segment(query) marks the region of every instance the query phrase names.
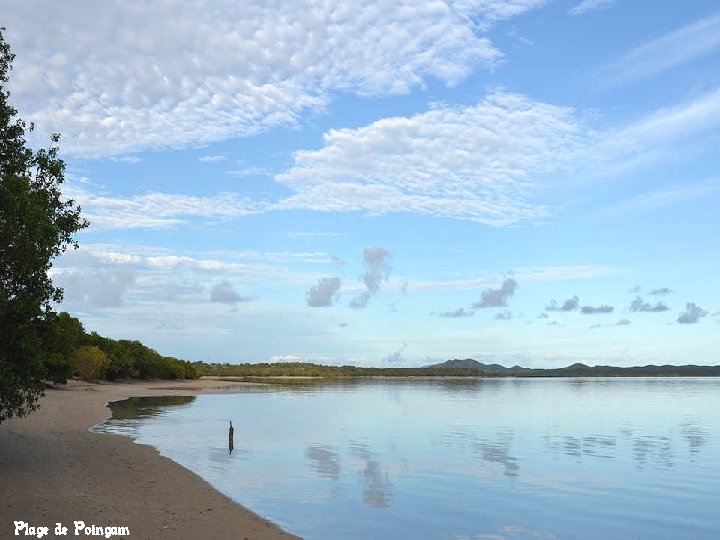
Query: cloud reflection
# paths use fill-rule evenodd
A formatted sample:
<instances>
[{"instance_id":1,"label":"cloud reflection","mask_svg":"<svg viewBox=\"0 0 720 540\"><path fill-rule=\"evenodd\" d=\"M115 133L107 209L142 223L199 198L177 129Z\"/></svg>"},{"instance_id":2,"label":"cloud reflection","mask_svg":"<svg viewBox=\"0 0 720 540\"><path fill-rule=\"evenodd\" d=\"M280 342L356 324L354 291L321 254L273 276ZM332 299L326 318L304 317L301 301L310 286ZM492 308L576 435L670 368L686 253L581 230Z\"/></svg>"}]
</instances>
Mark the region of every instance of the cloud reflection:
<instances>
[{"instance_id":1,"label":"cloud reflection","mask_svg":"<svg viewBox=\"0 0 720 540\"><path fill-rule=\"evenodd\" d=\"M351 453L362 461L364 466L361 472L365 488L363 492L363 502L368 505L375 508L384 508L389 506L392 499L392 491L393 485L389 475L385 467L383 467L377 459L377 455L371 452L365 444L355 442L351 444Z\"/></svg>"},{"instance_id":2,"label":"cloud reflection","mask_svg":"<svg viewBox=\"0 0 720 540\"><path fill-rule=\"evenodd\" d=\"M519 467L517 458L510 455L510 451L513 435L512 430L506 430L499 434L495 440L478 440L475 444L475 449L484 461L491 463L496 463L503 466L503 474L507 477L513 479L517 478L519 473Z\"/></svg>"},{"instance_id":3,"label":"cloud reflection","mask_svg":"<svg viewBox=\"0 0 720 540\"><path fill-rule=\"evenodd\" d=\"M320 445L311 445L306 452L306 457L312 461L311 467L319 476L331 479L335 481L339 479L341 470L340 457L338 453L331 451L328 446Z\"/></svg>"}]
</instances>

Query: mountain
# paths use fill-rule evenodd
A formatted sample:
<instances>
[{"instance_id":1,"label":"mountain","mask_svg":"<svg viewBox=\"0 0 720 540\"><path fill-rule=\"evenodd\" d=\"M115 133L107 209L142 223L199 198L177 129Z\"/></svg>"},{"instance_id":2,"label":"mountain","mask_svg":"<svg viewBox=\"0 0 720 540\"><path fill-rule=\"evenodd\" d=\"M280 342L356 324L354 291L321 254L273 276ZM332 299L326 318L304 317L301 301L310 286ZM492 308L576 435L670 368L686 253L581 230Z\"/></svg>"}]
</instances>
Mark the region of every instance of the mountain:
<instances>
[{"instance_id":1,"label":"mountain","mask_svg":"<svg viewBox=\"0 0 720 540\"><path fill-rule=\"evenodd\" d=\"M582 363L577 363L561 368L527 368L516 365L510 368L497 364L484 364L473 359L453 359L442 363L426 366L428 368L446 370L469 370L476 371L478 375L503 376L548 377L595 377L602 376L606 377L641 376L720 376L720 366L709 366L687 365L678 366L670 365L664 365L660 366L652 365L629 367L599 366L591 367Z\"/></svg>"}]
</instances>

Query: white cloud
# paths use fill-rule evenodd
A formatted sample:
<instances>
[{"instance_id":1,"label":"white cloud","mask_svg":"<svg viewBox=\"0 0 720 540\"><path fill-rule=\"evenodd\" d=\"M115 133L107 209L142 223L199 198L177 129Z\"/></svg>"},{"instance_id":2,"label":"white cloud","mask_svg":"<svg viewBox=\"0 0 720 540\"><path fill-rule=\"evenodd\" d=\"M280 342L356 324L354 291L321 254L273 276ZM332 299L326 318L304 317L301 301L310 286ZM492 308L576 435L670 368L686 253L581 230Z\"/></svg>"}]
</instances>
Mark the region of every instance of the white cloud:
<instances>
[{"instance_id":1,"label":"white cloud","mask_svg":"<svg viewBox=\"0 0 720 540\"><path fill-rule=\"evenodd\" d=\"M325 277L319 279L317 285L310 288L306 293L306 301L308 306L313 307L327 307L332 305L337 295L341 285L341 279L338 277Z\"/></svg>"},{"instance_id":2,"label":"white cloud","mask_svg":"<svg viewBox=\"0 0 720 540\"><path fill-rule=\"evenodd\" d=\"M608 129L601 133L587 134L584 150L578 152L575 159L579 172L578 176L586 179L597 180L598 176L618 176L634 169L645 167L665 161L676 162L681 159L690 159L715 150L720 139L717 132L720 125L720 87L693 99L668 107L656 110L640 118L623 125Z\"/></svg>"},{"instance_id":3,"label":"white cloud","mask_svg":"<svg viewBox=\"0 0 720 540\"><path fill-rule=\"evenodd\" d=\"M196 255L178 254L160 248L119 244L84 244L77 250L69 251L55 261L51 273L53 278L65 279L59 274L78 275L83 271L102 272L117 272L124 269L130 270L134 277L133 288L140 296L165 299L169 296L174 296L177 291L200 292L206 288L210 289L220 280L248 283L254 289L266 287L300 286L319 278L318 273L312 272L293 271L289 266L298 263L331 263L325 254L281 252L230 251L219 253L214 258L211 254Z\"/></svg>"},{"instance_id":4,"label":"white cloud","mask_svg":"<svg viewBox=\"0 0 720 540\"><path fill-rule=\"evenodd\" d=\"M686 311L681 313L677 318L677 322L681 324L695 324L699 322L699 319L707 316L708 312L692 302L688 302L686 305Z\"/></svg>"},{"instance_id":5,"label":"white cloud","mask_svg":"<svg viewBox=\"0 0 720 540\"><path fill-rule=\"evenodd\" d=\"M214 303L222 303L234 305L239 302L245 302L253 300L253 297L245 296L241 296L228 281L224 280L212 287L210 297L210 301Z\"/></svg>"},{"instance_id":6,"label":"white cloud","mask_svg":"<svg viewBox=\"0 0 720 540\"><path fill-rule=\"evenodd\" d=\"M122 305L124 296L134 285L136 276L132 268L125 266L114 268L88 268L66 269L55 272L53 276L53 282L64 289L64 304L74 308L97 308L114 307Z\"/></svg>"},{"instance_id":7,"label":"white cloud","mask_svg":"<svg viewBox=\"0 0 720 540\"><path fill-rule=\"evenodd\" d=\"M580 15L589 12L593 11L597 11L611 7L615 2L615 0L584 0L570 10L570 13L574 15Z\"/></svg>"},{"instance_id":8,"label":"white cloud","mask_svg":"<svg viewBox=\"0 0 720 540\"><path fill-rule=\"evenodd\" d=\"M203 155L198 158L198 160L202 162L209 163L225 161L227 157L223 155Z\"/></svg>"},{"instance_id":9,"label":"white cloud","mask_svg":"<svg viewBox=\"0 0 720 540\"><path fill-rule=\"evenodd\" d=\"M89 220L91 230L142 228L164 228L186 223L189 218L204 218L208 220L225 220L258 213L263 207L264 203L231 193L222 193L212 196L197 196L156 192L130 197L114 197L95 194L85 189L74 188L66 190L68 195L77 201L82 208L84 217Z\"/></svg>"},{"instance_id":10,"label":"white cloud","mask_svg":"<svg viewBox=\"0 0 720 540\"><path fill-rule=\"evenodd\" d=\"M357 129L332 130L324 135L324 148L295 152L293 168L275 177L296 193L274 206L280 209L302 208L320 211L362 211L372 214L408 212L472 220L493 225L506 225L517 221L547 215L547 209L530 201L533 185L533 177L562 166L582 139L580 127L570 109L532 101L521 95L496 92L475 105L463 107L442 106L416 116L387 118Z\"/></svg>"},{"instance_id":11,"label":"white cloud","mask_svg":"<svg viewBox=\"0 0 720 540\"><path fill-rule=\"evenodd\" d=\"M637 47L599 72L606 85L612 85L626 83L651 76L684 63L694 60L719 48L720 44L720 13L716 13L708 17L682 27L643 44Z\"/></svg>"},{"instance_id":12,"label":"white cloud","mask_svg":"<svg viewBox=\"0 0 720 540\"><path fill-rule=\"evenodd\" d=\"M544 0L385 1L353 2L342 0L283 0L276 2L199 1L190 3L158 2L138 4L119 1L59 3L47 0L30 4L22 0L5 1L2 19L17 57L11 84L14 100L26 120L36 122L40 139L56 131L64 134L63 151L87 157L125 153L146 148L175 147L253 134L274 126L293 124L305 110L324 106L333 92L349 92L363 96L405 93L433 79L454 86L478 67L495 65L503 55L480 32L497 20L509 18L544 4Z\"/></svg>"},{"instance_id":13,"label":"white cloud","mask_svg":"<svg viewBox=\"0 0 720 540\"><path fill-rule=\"evenodd\" d=\"M287 237L294 238L313 238L332 237L336 237L340 236L340 233L329 231L316 232L312 231L291 231L287 233Z\"/></svg>"},{"instance_id":14,"label":"white cloud","mask_svg":"<svg viewBox=\"0 0 720 540\"><path fill-rule=\"evenodd\" d=\"M549 0L451 0L450 4L455 12L472 21L479 27L486 28L491 24L497 21L509 19L523 13L547 4Z\"/></svg>"},{"instance_id":15,"label":"white cloud","mask_svg":"<svg viewBox=\"0 0 720 540\"><path fill-rule=\"evenodd\" d=\"M366 270L360 277L366 288L355 297L350 303L350 307L355 308L365 308L371 297L378 293L382 284L388 280L391 270L389 259L393 256L384 248L374 247L376 248L365 248L363 254L363 258Z\"/></svg>"},{"instance_id":16,"label":"white cloud","mask_svg":"<svg viewBox=\"0 0 720 540\"><path fill-rule=\"evenodd\" d=\"M579 266L562 266L521 268L513 271L513 277L519 281L525 282L562 281L580 279L591 279L623 272L624 268L609 266L577 265ZM434 290L471 290L484 289L495 284L504 277L492 276L482 276L472 278L437 281L417 280L409 280L409 286L413 291Z\"/></svg>"}]
</instances>

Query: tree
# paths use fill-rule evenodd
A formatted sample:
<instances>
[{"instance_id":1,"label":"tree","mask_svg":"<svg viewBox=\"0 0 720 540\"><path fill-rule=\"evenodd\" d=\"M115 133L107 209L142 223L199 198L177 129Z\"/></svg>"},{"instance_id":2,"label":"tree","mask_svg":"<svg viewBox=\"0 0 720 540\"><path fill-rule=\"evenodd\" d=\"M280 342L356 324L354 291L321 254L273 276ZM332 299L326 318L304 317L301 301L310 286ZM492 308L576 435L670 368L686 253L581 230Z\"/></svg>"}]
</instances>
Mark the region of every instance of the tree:
<instances>
[{"instance_id":1,"label":"tree","mask_svg":"<svg viewBox=\"0 0 720 540\"><path fill-rule=\"evenodd\" d=\"M74 353L77 348L82 345L85 334L82 323L77 319L64 312L58 314L50 313L44 326L44 333L41 339L43 345L44 361L46 372L46 379L54 383L65 384L68 378L72 377L74 369Z\"/></svg>"},{"instance_id":2,"label":"tree","mask_svg":"<svg viewBox=\"0 0 720 540\"><path fill-rule=\"evenodd\" d=\"M75 367L79 375L83 380L90 381L96 380L104 378L110 363L108 355L97 346L86 346L78 347L74 353Z\"/></svg>"},{"instance_id":3,"label":"tree","mask_svg":"<svg viewBox=\"0 0 720 540\"><path fill-rule=\"evenodd\" d=\"M52 135L49 148L34 151L26 145L25 134L34 128L17 117L17 110L10 105L7 85L14 55L3 37L4 28L0 28L0 422L9 417L25 415L36 408L48 373L44 361L44 337L48 335L47 327L52 316L51 302L61 302L63 290L54 286L48 274L53 259L71 245L78 247L72 235L89 224L81 217L80 209L73 200L63 200L60 187L64 180L64 163L58 156L59 135Z\"/></svg>"}]
</instances>

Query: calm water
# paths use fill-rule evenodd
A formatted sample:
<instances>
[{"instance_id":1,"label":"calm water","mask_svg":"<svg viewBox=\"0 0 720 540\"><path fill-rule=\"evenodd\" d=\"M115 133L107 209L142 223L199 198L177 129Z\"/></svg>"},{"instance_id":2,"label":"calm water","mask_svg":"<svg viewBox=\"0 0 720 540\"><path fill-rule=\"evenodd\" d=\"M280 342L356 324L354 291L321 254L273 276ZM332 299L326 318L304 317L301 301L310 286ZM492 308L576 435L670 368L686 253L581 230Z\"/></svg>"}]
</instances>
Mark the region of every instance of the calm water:
<instances>
[{"instance_id":1,"label":"calm water","mask_svg":"<svg viewBox=\"0 0 720 540\"><path fill-rule=\"evenodd\" d=\"M720 539L720 379L675 378L671 379L517 379L454 381L389 381L279 389L192 398L151 398L127 400L114 405L114 418L95 429L130 435L204 477L216 488L247 507L307 539L434 538L486 540L615 539ZM228 419L235 425L234 450L229 454L227 438Z\"/></svg>"}]
</instances>

